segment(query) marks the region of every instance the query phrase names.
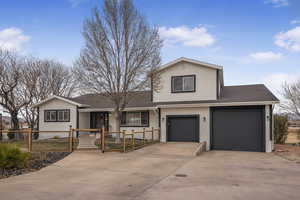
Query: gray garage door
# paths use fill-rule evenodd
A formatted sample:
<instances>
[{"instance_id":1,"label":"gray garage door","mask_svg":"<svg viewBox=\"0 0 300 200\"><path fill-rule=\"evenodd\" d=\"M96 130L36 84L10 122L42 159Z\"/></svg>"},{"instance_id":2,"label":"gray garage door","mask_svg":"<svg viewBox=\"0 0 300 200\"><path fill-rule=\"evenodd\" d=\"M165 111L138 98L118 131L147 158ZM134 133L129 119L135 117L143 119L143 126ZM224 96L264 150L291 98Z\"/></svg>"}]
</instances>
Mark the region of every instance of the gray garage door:
<instances>
[{"instance_id":1,"label":"gray garage door","mask_svg":"<svg viewBox=\"0 0 300 200\"><path fill-rule=\"evenodd\" d=\"M169 141L184 142L199 142L199 116L195 115L187 115L181 116L183 115L179 115L177 116L167 116L167 140Z\"/></svg>"},{"instance_id":2,"label":"gray garage door","mask_svg":"<svg viewBox=\"0 0 300 200\"><path fill-rule=\"evenodd\" d=\"M211 139L212 149L219 150L226 150L249 151L256 151L260 152L265 150L264 127L264 107L259 106L251 107L221 107L211 108L212 120L212 132Z\"/></svg>"}]
</instances>

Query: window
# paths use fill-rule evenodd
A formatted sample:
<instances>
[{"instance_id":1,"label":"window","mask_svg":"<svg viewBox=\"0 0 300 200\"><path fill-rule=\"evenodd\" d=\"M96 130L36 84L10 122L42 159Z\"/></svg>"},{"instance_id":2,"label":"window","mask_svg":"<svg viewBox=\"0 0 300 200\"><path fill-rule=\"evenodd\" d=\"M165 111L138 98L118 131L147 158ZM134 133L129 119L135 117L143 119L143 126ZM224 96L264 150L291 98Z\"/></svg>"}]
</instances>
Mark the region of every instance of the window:
<instances>
[{"instance_id":1,"label":"window","mask_svg":"<svg viewBox=\"0 0 300 200\"><path fill-rule=\"evenodd\" d=\"M123 112L122 115L121 122L121 126L128 126L132 127L141 126L149 126L149 112L147 111L142 111L140 112Z\"/></svg>"},{"instance_id":2,"label":"window","mask_svg":"<svg viewBox=\"0 0 300 200\"><path fill-rule=\"evenodd\" d=\"M195 92L195 75L188 75L186 76L176 76L172 77L172 93L187 92Z\"/></svg>"},{"instance_id":3,"label":"window","mask_svg":"<svg viewBox=\"0 0 300 200\"><path fill-rule=\"evenodd\" d=\"M65 122L68 121L66 122L70 121L69 116L69 110L58 110L57 113L58 120L57 121Z\"/></svg>"},{"instance_id":4,"label":"window","mask_svg":"<svg viewBox=\"0 0 300 200\"><path fill-rule=\"evenodd\" d=\"M70 110L45 110L44 112L45 120L43 121L48 122L69 122L70 120Z\"/></svg>"}]
</instances>

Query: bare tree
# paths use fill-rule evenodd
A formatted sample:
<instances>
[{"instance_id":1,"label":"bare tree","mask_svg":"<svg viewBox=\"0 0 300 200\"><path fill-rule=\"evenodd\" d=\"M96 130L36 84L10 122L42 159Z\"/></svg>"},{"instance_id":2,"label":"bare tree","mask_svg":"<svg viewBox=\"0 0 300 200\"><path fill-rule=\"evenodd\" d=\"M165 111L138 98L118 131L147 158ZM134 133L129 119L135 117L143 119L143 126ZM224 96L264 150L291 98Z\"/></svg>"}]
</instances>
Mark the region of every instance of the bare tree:
<instances>
[{"instance_id":1,"label":"bare tree","mask_svg":"<svg viewBox=\"0 0 300 200\"><path fill-rule=\"evenodd\" d=\"M32 95L23 96L25 90L32 91L34 84L26 88L21 85L27 81L29 77L23 72L25 72L23 59L15 53L3 50L0 50L0 103L9 113L11 117L12 123L12 129L19 129L19 121L18 116L21 108L31 103Z\"/></svg>"},{"instance_id":2,"label":"bare tree","mask_svg":"<svg viewBox=\"0 0 300 200\"><path fill-rule=\"evenodd\" d=\"M159 38L158 29L148 25L144 17L140 15L134 6L131 0L105 0L103 6L102 13L96 8L93 10L91 18L85 21L83 35L85 39L85 46L82 50L79 58L76 64L75 74L80 82L83 89L89 92L100 93L107 96L114 104L114 108L116 121L116 130L120 131L120 123L121 113L127 105L130 100L131 92L142 90L149 86L149 74L159 66L160 62L160 52L163 41Z\"/></svg>"},{"instance_id":3,"label":"bare tree","mask_svg":"<svg viewBox=\"0 0 300 200\"><path fill-rule=\"evenodd\" d=\"M281 105L281 108L283 108L283 110L289 113L291 113L299 118L300 118L300 80L296 81L298 82L292 83L285 83L283 86L283 95L285 98L285 99Z\"/></svg>"},{"instance_id":4,"label":"bare tree","mask_svg":"<svg viewBox=\"0 0 300 200\"><path fill-rule=\"evenodd\" d=\"M70 68L61 63L51 60L42 60L35 58L26 58L25 64L26 72L24 72L28 78L23 83L23 87L27 88L31 88L33 83L35 87L31 90L24 90L25 93L21 96L32 96L30 103L25 105L21 110L21 114L29 125L33 128L37 125L37 118L38 114L36 108L31 107L35 104L43 100L52 95L62 96L69 97L75 92L76 86L76 82L75 82Z\"/></svg>"}]
</instances>

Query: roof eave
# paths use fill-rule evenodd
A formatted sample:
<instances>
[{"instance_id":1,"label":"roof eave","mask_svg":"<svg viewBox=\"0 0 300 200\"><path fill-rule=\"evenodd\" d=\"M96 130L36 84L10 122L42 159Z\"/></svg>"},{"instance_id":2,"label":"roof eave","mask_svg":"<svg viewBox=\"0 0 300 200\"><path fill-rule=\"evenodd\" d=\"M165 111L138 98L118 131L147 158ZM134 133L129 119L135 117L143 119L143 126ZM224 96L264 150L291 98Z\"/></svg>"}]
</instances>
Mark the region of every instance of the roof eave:
<instances>
[{"instance_id":1,"label":"roof eave","mask_svg":"<svg viewBox=\"0 0 300 200\"><path fill-rule=\"evenodd\" d=\"M223 67L218 65L208 63L199 61L193 59L182 57L180 58L179 58L175 60L170 62L163 65L154 72L157 73L166 69L178 63L183 61L199 65L214 69L221 70L223 70Z\"/></svg>"},{"instance_id":2,"label":"roof eave","mask_svg":"<svg viewBox=\"0 0 300 200\"><path fill-rule=\"evenodd\" d=\"M51 96L44 100L38 103L33 105L32 107L35 108L40 106L45 103L46 103L51 100L56 99L58 99L66 102L77 106L80 107L89 107L89 105L81 104L71 100L58 96L54 95L52 96Z\"/></svg>"},{"instance_id":3,"label":"roof eave","mask_svg":"<svg viewBox=\"0 0 300 200\"><path fill-rule=\"evenodd\" d=\"M281 102L279 101L249 101L247 102L223 102L205 103L199 103L183 104L177 103L179 104L157 104L157 107L160 108L166 108L183 107L187 107L185 108L192 107L205 107L230 106L242 106L259 105L271 105L278 104Z\"/></svg>"}]
</instances>

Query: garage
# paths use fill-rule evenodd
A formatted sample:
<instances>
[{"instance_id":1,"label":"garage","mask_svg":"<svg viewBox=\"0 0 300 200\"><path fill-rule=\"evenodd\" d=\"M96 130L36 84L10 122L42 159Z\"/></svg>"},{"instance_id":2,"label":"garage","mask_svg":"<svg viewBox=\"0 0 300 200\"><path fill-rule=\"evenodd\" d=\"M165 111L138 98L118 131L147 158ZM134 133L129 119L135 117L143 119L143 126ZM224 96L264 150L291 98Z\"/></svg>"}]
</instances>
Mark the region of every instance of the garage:
<instances>
[{"instance_id":1,"label":"garage","mask_svg":"<svg viewBox=\"0 0 300 200\"><path fill-rule=\"evenodd\" d=\"M264 114L264 106L248 106L246 107L217 107L211 108L211 149L218 150L225 150L248 151L252 151L261 152L265 151L265 145Z\"/></svg>"},{"instance_id":2,"label":"garage","mask_svg":"<svg viewBox=\"0 0 300 200\"><path fill-rule=\"evenodd\" d=\"M167 139L168 141L179 142L199 142L199 116L197 115L174 115L170 116L167 116Z\"/></svg>"}]
</instances>

